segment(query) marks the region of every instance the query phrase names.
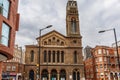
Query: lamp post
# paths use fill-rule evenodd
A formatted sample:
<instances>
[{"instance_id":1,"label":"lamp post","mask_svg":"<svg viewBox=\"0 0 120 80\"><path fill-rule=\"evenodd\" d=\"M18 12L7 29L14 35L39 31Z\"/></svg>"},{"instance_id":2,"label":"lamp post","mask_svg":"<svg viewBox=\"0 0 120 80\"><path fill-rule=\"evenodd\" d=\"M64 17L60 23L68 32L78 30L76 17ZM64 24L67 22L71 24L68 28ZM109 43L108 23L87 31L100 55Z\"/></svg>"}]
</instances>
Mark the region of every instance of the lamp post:
<instances>
[{"instance_id":1,"label":"lamp post","mask_svg":"<svg viewBox=\"0 0 120 80\"><path fill-rule=\"evenodd\" d=\"M112 29L111 29L99 31L99 33L103 33L104 32L113 30L114 32L115 43L116 47L117 57L118 64L118 68L120 71L120 67L119 56L118 49L117 40L115 28L114 28Z\"/></svg>"},{"instance_id":2,"label":"lamp post","mask_svg":"<svg viewBox=\"0 0 120 80\"><path fill-rule=\"evenodd\" d=\"M38 65L39 63L38 68L38 76L39 80L40 80L40 55L41 43L41 32L46 29L52 27L52 25L50 25L46 26L46 27L39 30L39 43L38 41L39 45L39 49L38 60Z\"/></svg>"}]
</instances>

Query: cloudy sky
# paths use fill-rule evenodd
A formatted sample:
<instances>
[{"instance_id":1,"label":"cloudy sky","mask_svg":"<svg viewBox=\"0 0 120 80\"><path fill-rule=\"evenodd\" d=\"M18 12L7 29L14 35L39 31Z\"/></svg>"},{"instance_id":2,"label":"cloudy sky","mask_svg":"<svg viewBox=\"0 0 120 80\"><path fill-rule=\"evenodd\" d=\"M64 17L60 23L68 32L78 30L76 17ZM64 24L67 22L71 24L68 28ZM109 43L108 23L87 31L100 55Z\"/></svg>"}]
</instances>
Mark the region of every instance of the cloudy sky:
<instances>
[{"instance_id":1,"label":"cloudy sky","mask_svg":"<svg viewBox=\"0 0 120 80\"><path fill-rule=\"evenodd\" d=\"M120 0L77 0L79 12L80 24L80 29L82 37L82 43L83 47L87 46L88 45L94 47L97 45L104 45L111 46L112 43L114 43L114 35L113 30L105 32L106 33L98 33L98 31L103 30L105 30L115 28L116 30L117 38L119 42L120 38ZM63 34L64 35L66 35L66 18L66 5L68 0L19 0L19 7L18 11L20 14L20 27L18 33L17 31L16 40L16 44L19 44L17 45L22 46L32 44L36 44L36 37L38 37L39 33L39 29L46 27L46 26L51 24L54 26L51 28L43 31L42 34L44 34L50 31L55 30Z\"/></svg>"}]
</instances>

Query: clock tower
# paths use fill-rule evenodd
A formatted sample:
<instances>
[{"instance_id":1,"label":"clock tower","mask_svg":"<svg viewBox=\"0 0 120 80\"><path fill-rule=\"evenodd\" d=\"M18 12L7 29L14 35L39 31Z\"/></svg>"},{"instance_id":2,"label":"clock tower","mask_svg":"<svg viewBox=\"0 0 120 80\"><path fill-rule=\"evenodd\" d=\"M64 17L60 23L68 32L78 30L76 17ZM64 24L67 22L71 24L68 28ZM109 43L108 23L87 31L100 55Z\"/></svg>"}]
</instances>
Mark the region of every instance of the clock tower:
<instances>
[{"instance_id":1,"label":"clock tower","mask_svg":"<svg viewBox=\"0 0 120 80\"><path fill-rule=\"evenodd\" d=\"M80 33L79 24L79 17L77 5L77 1L72 0L68 0L68 2L66 8L66 27L67 37L81 37Z\"/></svg>"}]
</instances>

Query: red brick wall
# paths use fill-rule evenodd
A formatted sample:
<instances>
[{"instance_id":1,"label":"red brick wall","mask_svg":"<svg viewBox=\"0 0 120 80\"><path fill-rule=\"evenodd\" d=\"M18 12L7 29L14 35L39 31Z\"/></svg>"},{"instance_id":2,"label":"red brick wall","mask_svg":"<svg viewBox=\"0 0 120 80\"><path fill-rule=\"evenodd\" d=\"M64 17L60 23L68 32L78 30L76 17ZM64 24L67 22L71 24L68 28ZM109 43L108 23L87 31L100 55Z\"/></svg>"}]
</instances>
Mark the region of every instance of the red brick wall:
<instances>
[{"instance_id":1,"label":"red brick wall","mask_svg":"<svg viewBox=\"0 0 120 80\"><path fill-rule=\"evenodd\" d=\"M9 25L11 29L10 36L9 47L3 46L5 45L0 44L0 53L5 55L9 58L7 59L11 59L13 57L13 53L14 45L16 30L17 31L19 27L19 14L17 13L18 7L18 0L10 0L11 6L10 4L10 8L9 12L10 10L9 14L9 18L8 19L3 16L0 14L0 35L1 35L2 25L3 21L4 22L8 25ZM0 37L1 39L1 36Z\"/></svg>"},{"instance_id":2,"label":"red brick wall","mask_svg":"<svg viewBox=\"0 0 120 80\"><path fill-rule=\"evenodd\" d=\"M7 56L8 59L11 59L13 56L14 44L16 31L18 30L19 26L19 14L17 13L18 7L18 0L9 0L10 2L10 6L9 10L10 8L9 12L10 10L9 14L9 18L8 19L3 16L0 14L0 39L1 39L2 25L3 22L10 26L11 30L10 32L10 36L9 47L3 46L5 45L0 44L0 54L2 54L6 56ZM1 80L2 66L2 62L0 62L0 80Z\"/></svg>"}]
</instances>

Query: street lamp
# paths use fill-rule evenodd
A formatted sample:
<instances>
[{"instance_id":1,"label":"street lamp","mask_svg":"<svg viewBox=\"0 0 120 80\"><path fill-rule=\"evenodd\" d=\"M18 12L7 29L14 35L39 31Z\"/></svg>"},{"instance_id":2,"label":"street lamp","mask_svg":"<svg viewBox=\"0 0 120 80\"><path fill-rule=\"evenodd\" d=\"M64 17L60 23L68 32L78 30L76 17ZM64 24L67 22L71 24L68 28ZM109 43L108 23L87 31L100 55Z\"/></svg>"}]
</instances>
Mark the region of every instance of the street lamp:
<instances>
[{"instance_id":1,"label":"street lamp","mask_svg":"<svg viewBox=\"0 0 120 80\"><path fill-rule=\"evenodd\" d=\"M40 80L40 54L41 42L41 32L46 29L52 27L52 25L50 25L46 26L46 27L39 30L39 49L38 62L39 66L38 67L38 76L39 80Z\"/></svg>"},{"instance_id":2,"label":"street lamp","mask_svg":"<svg viewBox=\"0 0 120 80\"><path fill-rule=\"evenodd\" d=\"M114 28L112 29L111 29L99 31L99 33L101 33L112 30L114 31L114 35L116 48L117 55L118 65L119 71L120 69L119 56L118 49L117 40L115 28Z\"/></svg>"}]
</instances>

